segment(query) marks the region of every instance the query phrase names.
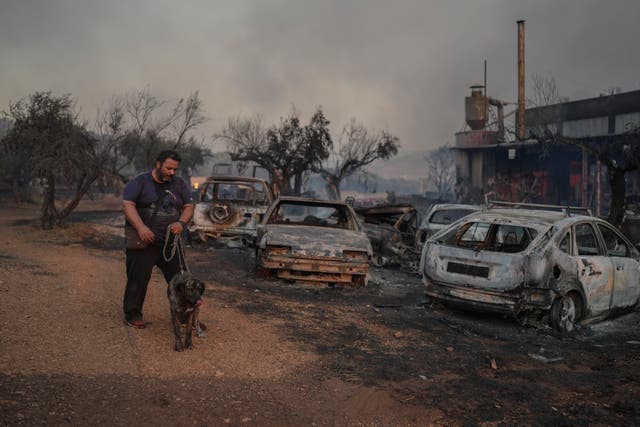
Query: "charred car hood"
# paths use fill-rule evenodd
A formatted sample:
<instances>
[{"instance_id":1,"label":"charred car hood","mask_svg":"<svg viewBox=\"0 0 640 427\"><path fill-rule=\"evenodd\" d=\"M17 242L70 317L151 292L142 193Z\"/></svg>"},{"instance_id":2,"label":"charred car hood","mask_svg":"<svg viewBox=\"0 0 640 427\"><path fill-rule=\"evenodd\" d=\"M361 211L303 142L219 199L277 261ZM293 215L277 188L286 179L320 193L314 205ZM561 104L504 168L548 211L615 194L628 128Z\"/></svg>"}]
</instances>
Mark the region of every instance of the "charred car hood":
<instances>
[{"instance_id":1,"label":"charred car hood","mask_svg":"<svg viewBox=\"0 0 640 427\"><path fill-rule=\"evenodd\" d=\"M309 226L281 225L267 225L265 231L263 245L282 246L286 246L291 247L293 253L309 256L340 256L343 250L352 251L360 251L367 252L368 256L372 254L371 244L365 233L360 231Z\"/></svg>"}]
</instances>

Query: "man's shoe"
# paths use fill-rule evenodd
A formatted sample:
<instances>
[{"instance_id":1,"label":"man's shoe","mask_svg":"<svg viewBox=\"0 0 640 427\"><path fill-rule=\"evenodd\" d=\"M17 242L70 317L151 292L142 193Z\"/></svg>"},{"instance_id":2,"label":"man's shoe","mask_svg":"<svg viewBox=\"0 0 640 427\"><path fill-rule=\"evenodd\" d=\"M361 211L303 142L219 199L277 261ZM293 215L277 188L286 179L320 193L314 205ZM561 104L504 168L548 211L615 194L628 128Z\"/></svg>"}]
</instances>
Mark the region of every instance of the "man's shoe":
<instances>
[{"instance_id":1,"label":"man's shoe","mask_svg":"<svg viewBox=\"0 0 640 427\"><path fill-rule=\"evenodd\" d=\"M144 329L146 326L143 320L142 319L139 319L135 320L127 320L126 323L129 327L132 327L138 329Z\"/></svg>"}]
</instances>

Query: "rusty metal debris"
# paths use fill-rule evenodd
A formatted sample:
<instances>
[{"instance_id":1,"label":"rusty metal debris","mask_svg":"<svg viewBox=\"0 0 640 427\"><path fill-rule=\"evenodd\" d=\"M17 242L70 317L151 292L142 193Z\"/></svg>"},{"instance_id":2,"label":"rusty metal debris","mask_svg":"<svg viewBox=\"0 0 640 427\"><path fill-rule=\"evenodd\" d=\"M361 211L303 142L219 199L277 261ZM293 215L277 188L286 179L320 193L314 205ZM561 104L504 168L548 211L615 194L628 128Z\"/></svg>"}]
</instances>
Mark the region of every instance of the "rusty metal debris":
<instances>
[{"instance_id":1,"label":"rusty metal debris","mask_svg":"<svg viewBox=\"0 0 640 427\"><path fill-rule=\"evenodd\" d=\"M261 221L268 207L274 201L274 195L268 183L264 180L250 177L236 176L214 176L207 179L201 186L192 222L189 227L189 231L194 238L202 242L212 238L229 246L251 246L255 244L257 224Z\"/></svg>"},{"instance_id":2,"label":"rusty metal debris","mask_svg":"<svg viewBox=\"0 0 640 427\"><path fill-rule=\"evenodd\" d=\"M283 197L274 202L266 213L264 221L258 228L258 242L256 250L256 267L264 273L274 273L282 279L349 284L364 286L368 281L369 263L372 253L371 245L360 225L351 207L342 202L313 200L296 197Z\"/></svg>"},{"instance_id":3,"label":"rusty metal debris","mask_svg":"<svg viewBox=\"0 0 640 427\"><path fill-rule=\"evenodd\" d=\"M412 205L380 205L378 206L356 209L357 214L361 217L364 224L364 229L371 242L374 252L372 260L373 264L378 267L400 264L409 267L412 271L417 271L417 262L419 258L419 249L416 244L416 234L420 220L420 215Z\"/></svg>"}]
</instances>

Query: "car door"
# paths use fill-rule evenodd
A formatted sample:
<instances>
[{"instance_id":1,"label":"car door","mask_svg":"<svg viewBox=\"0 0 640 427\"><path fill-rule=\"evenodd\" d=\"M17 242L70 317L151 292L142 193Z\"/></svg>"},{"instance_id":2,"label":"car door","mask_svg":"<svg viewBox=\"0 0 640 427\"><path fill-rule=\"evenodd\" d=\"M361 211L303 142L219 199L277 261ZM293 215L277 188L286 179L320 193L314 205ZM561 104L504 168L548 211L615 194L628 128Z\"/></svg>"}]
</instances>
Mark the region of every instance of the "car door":
<instances>
[{"instance_id":1,"label":"car door","mask_svg":"<svg viewBox=\"0 0 640 427\"><path fill-rule=\"evenodd\" d=\"M617 230L604 224L598 224L598 228L601 234L607 255L611 258L613 264L614 282L613 293L610 308L621 308L634 306L638 301L640 293L640 263L637 258L637 254L624 239Z\"/></svg>"},{"instance_id":2,"label":"car door","mask_svg":"<svg viewBox=\"0 0 640 427\"><path fill-rule=\"evenodd\" d=\"M574 225L575 246L575 254L577 255L578 279L582 285L586 299L586 307L592 316L600 314L609 310L613 289L614 280L613 265L611 258L605 255L604 251L599 242L594 228L592 224L588 222L583 222Z\"/></svg>"}]
</instances>

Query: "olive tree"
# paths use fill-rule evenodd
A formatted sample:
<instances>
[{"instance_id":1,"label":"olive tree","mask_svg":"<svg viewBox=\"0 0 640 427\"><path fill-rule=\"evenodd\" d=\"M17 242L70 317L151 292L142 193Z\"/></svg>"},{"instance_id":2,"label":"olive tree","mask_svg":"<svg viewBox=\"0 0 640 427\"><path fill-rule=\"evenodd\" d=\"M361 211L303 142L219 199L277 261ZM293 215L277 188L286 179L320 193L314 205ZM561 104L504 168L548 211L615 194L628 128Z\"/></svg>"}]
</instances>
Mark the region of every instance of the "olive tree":
<instances>
[{"instance_id":1,"label":"olive tree","mask_svg":"<svg viewBox=\"0 0 640 427\"><path fill-rule=\"evenodd\" d=\"M317 108L307 125L302 125L299 117L299 113L294 109L289 116L282 118L278 126L265 127L260 116L230 118L225 127L214 137L226 141L231 160L245 162L254 162L269 171L274 185L280 193L287 194L300 191L302 174L307 171L318 169L323 161L328 158L333 144L328 127L330 122L325 118L321 108ZM293 178L297 178L294 187L290 184Z\"/></svg>"},{"instance_id":2,"label":"olive tree","mask_svg":"<svg viewBox=\"0 0 640 427\"><path fill-rule=\"evenodd\" d=\"M41 226L46 230L62 224L95 182L99 179L107 180L111 178L109 167L111 154L109 149L89 132L84 124L79 121L74 109L75 102L69 94L57 96L49 92L37 92L28 97L10 104L7 116L11 122L11 128L2 140L2 153L15 159L20 159L20 172L24 179L38 181L43 187ZM60 199L59 184L66 186L71 195L59 204L55 202Z\"/></svg>"}]
</instances>

